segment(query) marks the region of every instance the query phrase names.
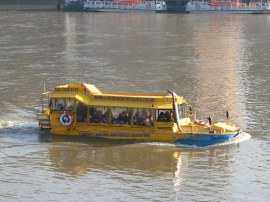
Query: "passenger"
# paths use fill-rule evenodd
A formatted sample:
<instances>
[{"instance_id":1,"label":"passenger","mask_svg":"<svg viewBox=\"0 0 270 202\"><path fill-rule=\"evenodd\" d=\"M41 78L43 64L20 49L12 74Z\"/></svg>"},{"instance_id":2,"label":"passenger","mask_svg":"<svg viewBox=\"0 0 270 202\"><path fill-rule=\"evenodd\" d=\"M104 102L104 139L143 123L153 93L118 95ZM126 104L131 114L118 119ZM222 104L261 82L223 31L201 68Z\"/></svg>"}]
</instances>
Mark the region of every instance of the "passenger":
<instances>
[{"instance_id":1,"label":"passenger","mask_svg":"<svg viewBox=\"0 0 270 202\"><path fill-rule=\"evenodd\" d=\"M141 122L141 125L149 126L150 125L150 121L149 116L150 116L149 111L148 113L145 109L144 111L143 109L142 114L140 118Z\"/></svg>"},{"instance_id":2,"label":"passenger","mask_svg":"<svg viewBox=\"0 0 270 202\"><path fill-rule=\"evenodd\" d=\"M109 115L110 111L108 109L103 115L101 119L101 122L107 124L109 123Z\"/></svg>"},{"instance_id":3,"label":"passenger","mask_svg":"<svg viewBox=\"0 0 270 202\"><path fill-rule=\"evenodd\" d=\"M169 122L172 121L172 116L171 112L167 111L165 113L165 121Z\"/></svg>"},{"instance_id":4,"label":"passenger","mask_svg":"<svg viewBox=\"0 0 270 202\"><path fill-rule=\"evenodd\" d=\"M91 107L90 112L90 116L91 122L95 122L97 110L95 107Z\"/></svg>"},{"instance_id":5,"label":"passenger","mask_svg":"<svg viewBox=\"0 0 270 202\"><path fill-rule=\"evenodd\" d=\"M125 111L121 112L118 116L117 121L118 119L119 124L127 124L128 122L128 115L127 111Z\"/></svg>"},{"instance_id":6,"label":"passenger","mask_svg":"<svg viewBox=\"0 0 270 202\"><path fill-rule=\"evenodd\" d=\"M153 115L151 113L149 116L149 126L153 126Z\"/></svg>"},{"instance_id":7,"label":"passenger","mask_svg":"<svg viewBox=\"0 0 270 202\"><path fill-rule=\"evenodd\" d=\"M64 100L65 104L65 110L72 111L73 111L74 107L74 101L71 99L66 99Z\"/></svg>"},{"instance_id":8,"label":"passenger","mask_svg":"<svg viewBox=\"0 0 270 202\"><path fill-rule=\"evenodd\" d=\"M134 116L134 120L133 121L134 125L141 125L140 122L141 112L138 110L137 110Z\"/></svg>"},{"instance_id":9,"label":"passenger","mask_svg":"<svg viewBox=\"0 0 270 202\"><path fill-rule=\"evenodd\" d=\"M60 104L57 104L57 110L60 111L64 110L64 107L62 103L58 103Z\"/></svg>"},{"instance_id":10,"label":"passenger","mask_svg":"<svg viewBox=\"0 0 270 202\"><path fill-rule=\"evenodd\" d=\"M66 103L66 110L71 111L73 111L74 107L74 103L71 101L70 101Z\"/></svg>"},{"instance_id":11,"label":"passenger","mask_svg":"<svg viewBox=\"0 0 270 202\"><path fill-rule=\"evenodd\" d=\"M93 118L93 122L96 123L102 123L102 119L103 115L102 111L98 110Z\"/></svg>"},{"instance_id":12,"label":"passenger","mask_svg":"<svg viewBox=\"0 0 270 202\"><path fill-rule=\"evenodd\" d=\"M166 117L164 112L160 112L159 116L158 117L158 121L162 122L166 121Z\"/></svg>"},{"instance_id":13,"label":"passenger","mask_svg":"<svg viewBox=\"0 0 270 202\"><path fill-rule=\"evenodd\" d=\"M170 121L174 121L174 114L172 109L170 112Z\"/></svg>"},{"instance_id":14,"label":"passenger","mask_svg":"<svg viewBox=\"0 0 270 202\"><path fill-rule=\"evenodd\" d=\"M80 122L87 122L87 108L84 104L80 103L79 103L77 107L77 121Z\"/></svg>"}]
</instances>

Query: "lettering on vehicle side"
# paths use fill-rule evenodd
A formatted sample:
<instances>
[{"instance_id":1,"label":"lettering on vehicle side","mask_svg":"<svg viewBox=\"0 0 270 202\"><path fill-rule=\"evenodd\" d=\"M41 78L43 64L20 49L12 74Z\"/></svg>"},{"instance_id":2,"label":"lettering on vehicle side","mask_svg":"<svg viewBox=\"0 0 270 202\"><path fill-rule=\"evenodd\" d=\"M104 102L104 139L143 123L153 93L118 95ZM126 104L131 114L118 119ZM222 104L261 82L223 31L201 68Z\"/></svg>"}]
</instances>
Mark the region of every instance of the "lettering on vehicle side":
<instances>
[{"instance_id":1,"label":"lettering on vehicle side","mask_svg":"<svg viewBox=\"0 0 270 202\"><path fill-rule=\"evenodd\" d=\"M76 92L80 90L77 88L55 88L55 91L67 91Z\"/></svg>"},{"instance_id":2,"label":"lettering on vehicle side","mask_svg":"<svg viewBox=\"0 0 270 202\"><path fill-rule=\"evenodd\" d=\"M216 141L224 141L229 140L229 137L223 136L211 136L211 140Z\"/></svg>"},{"instance_id":3,"label":"lettering on vehicle side","mask_svg":"<svg viewBox=\"0 0 270 202\"><path fill-rule=\"evenodd\" d=\"M95 94L94 99L107 100L122 101L131 101L146 102L154 102L155 99L153 98L147 98L133 97L129 97L113 96L102 96L96 95Z\"/></svg>"},{"instance_id":4,"label":"lettering on vehicle side","mask_svg":"<svg viewBox=\"0 0 270 202\"><path fill-rule=\"evenodd\" d=\"M88 134L82 134L83 136L94 137L121 137L136 138L150 138L150 134L104 134L100 133L94 134L86 133Z\"/></svg>"}]
</instances>

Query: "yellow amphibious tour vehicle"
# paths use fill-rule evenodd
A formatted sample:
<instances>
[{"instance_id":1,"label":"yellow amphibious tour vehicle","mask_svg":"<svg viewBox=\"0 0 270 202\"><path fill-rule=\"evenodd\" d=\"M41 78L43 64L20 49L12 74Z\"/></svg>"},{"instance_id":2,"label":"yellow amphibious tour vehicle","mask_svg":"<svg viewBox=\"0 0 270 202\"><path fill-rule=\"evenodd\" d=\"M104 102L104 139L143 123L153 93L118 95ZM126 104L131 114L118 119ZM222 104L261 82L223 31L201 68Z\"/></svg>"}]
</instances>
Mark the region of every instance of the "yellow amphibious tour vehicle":
<instances>
[{"instance_id":1,"label":"yellow amphibious tour vehicle","mask_svg":"<svg viewBox=\"0 0 270 202\"><path fill-rule=\"evenodd\" d=\"M178 143L187 145L202 146L207 146L227 141L234 138L242 132L234 126L221 122L213 124L210 116L208 123L200 120L196 120L196 114L182 96L177 96L175 93L168 90L168 94L150 94L134 93L112 92L105 92L93 85L83 83L79 84L69 84L61 86L57 86L52 92L46 92L42 93L42 105L37 115L39 126L42 129L49 128L51 134L77 136L86 136L94 138L121 139L128 140Z\"/></svg>"}]
</instances>

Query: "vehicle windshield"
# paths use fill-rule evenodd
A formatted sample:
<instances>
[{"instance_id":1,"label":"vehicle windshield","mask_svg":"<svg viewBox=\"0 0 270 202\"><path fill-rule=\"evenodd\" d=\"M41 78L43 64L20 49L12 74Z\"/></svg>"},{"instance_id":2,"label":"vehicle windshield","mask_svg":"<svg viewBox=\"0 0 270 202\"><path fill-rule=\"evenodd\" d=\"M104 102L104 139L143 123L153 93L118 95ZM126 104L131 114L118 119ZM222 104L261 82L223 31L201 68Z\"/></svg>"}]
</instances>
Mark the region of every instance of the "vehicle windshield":
<instances>
[{"instance_id":1,"label":"vehicle windshield","mask_svg":"<svg viewBox=\"0 0 270 202\"><path fill-rule=\"evenodd\" d=\"M189 111L188 106L184 103L180 104L178 104L178 109L179 117L180 119L185 118L189 116L189 112L188 114Z\"/></svg>"}]
</instances>

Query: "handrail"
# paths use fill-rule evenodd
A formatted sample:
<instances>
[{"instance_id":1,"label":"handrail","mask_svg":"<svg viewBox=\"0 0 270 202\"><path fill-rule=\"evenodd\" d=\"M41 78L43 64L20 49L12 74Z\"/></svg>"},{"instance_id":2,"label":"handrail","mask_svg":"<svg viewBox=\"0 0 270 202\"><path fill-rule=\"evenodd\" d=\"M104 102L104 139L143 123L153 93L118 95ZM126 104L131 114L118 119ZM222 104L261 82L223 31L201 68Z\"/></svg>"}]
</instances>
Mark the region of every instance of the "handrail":
<instances>
[{"instance_id":1,"label":"handrail","mask_svg":"<svg viewBox=\"0 0 270 202\"><path fill-rule=\"evenodd\" d=\"M45 110L45 106L43 105L45 105L44 101L45 99L49 99L49 93L51 92L42 92L40 98L38 106L36 112L37 116L37 120L38 122L38 117L41 113L42 115L44 110ZM46 96L48 97L45 97Z\"/></svg>"},{"instance_id":2,"label":"handrail","mask_svg":"<svg viewBox=\"0 0 270 202\"><path fill-rule=\"evenodd\" d=\"M85 3L86 5L101 6L106 6L106 5L110 6L114 7L112 6L125 7L133 7L139 4L147 4L151 3L158 4L162 2L166 2L164 0L154 1L141 1L137 3L138 2L127 3L125 4L119 3L119 5L117 1L102 1L92 0L90 1L86 1Z\"/></svg>"},{"instance_id":3,"label":"handrail","mask_svg":"<svg viewBox=\"0 0 270 202\"><path fill-rule=\"evenodd\" d=\"M167 91L172 95L173 105L174 116L177 126L179 130L179 131L183 132L183 130L180 126L179 119L178 108L176 100L176 95L177 97L176 93L173 92L168 89Z\"/></svg>"}]
</instances>

